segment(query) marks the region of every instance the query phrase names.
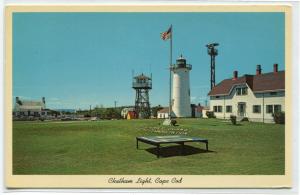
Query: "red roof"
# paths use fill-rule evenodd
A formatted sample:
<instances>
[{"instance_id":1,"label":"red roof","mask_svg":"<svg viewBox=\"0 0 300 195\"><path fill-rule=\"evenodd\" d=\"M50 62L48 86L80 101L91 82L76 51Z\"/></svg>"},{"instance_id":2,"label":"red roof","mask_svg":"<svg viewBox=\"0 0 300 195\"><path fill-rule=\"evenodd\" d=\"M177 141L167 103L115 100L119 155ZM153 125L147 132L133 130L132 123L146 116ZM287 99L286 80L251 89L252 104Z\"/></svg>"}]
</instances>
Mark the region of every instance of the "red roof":
<instances>
[{"instance_id":1,"label":"red roof","mask_svg":"<svg viewBox=\"0 0 300 195\"><path fill-rule=\"evenodd\" d=\"M245 75L241 77L239 77L235 80L231 79L226 79L221 82L214 87L208 94L209 96L222 95L228 95L231 91L235 85L243 84L247 84L251 89L254 92L276 91L281 90L285 90L285 71L279 71L276 73L272 72L258 75Z\"/></svg>"},{"instance_id":2,"label":"red roof","mask_svg":"<svg viewBox=\"0 0 300 195\"><path fill-rule=\"evenodd\" d=\"M169 107L165 107L157 111L159 113L169 113Z\"/></svg>"}]
</instances>

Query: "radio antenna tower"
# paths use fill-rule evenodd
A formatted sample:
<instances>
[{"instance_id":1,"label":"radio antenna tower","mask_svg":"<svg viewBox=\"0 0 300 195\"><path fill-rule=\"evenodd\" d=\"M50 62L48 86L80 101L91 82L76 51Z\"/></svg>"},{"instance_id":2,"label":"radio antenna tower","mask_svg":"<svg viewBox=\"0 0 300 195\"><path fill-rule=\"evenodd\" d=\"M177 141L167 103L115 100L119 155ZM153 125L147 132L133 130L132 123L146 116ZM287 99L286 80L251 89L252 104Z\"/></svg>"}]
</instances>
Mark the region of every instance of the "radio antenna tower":
<instances>
[{"instance_id":1,"label":"radio antenna tower","mask_svg":"<svg viewBox=\"0 0 300 195\"><path fill-rule=\"evenodd\" d=\"M218 50L214 47L219 46L219 43L211 43L206 45L207 49L208 55L210 55L211 59L211 75L210 79L211 83L211 90L215 85L215 56L219 55L218 54Z\"/></svg>"}]
</instances>

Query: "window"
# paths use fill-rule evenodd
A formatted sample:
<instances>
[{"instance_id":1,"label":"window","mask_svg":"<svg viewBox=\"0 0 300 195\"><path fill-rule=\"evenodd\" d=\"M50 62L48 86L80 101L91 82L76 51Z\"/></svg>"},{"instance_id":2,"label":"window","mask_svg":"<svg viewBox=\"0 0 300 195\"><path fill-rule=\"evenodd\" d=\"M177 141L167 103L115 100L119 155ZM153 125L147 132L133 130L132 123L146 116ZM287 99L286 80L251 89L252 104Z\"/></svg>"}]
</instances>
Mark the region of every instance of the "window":
<instances>
[{"instance_id":1,"label":"window","mask_svg":"<svg viewBox=\"0 0 300 195\"><path fill-rule=\"evenodd\" d=\"M242 95L247 95L247 88L242 88Z\"/></svg>"},{"instance_id":2,"label":"window","mask_svg":"<svg viewBox=\"0 0 300 195\"><path fill-rule=\"evenodd\" d=\"M218 112L222 112L222 106L218 106Z\"/></svg>"},{"instance_id":3,"label":"window","mask_svg":"<svg viewBox=\"0 0 300 195\"><path fill-rule=\"evenodd\" d=\"M267 105L266 108L266 113L274 113L281 112L281 105Z\"/></svg>"},{"instance_id":4,"label":"window","mask_svg":"<svg viewBox=\"0 0 300 195\"><path fill-rule=\"evenodd\" d=\"M281 105L274 105L274 113L281 112Z\"/></svg>"},{"instance_id":5,"label":"window","mask_svg":"<svg viewBox=\"0 0 300 195\"><path fill-rule=\"evenodd\" d=\"M222 112L222 106L214 106L213 109L214 112Z\"/></svg>"},{"instance_id":6,"label":"window","mask_svg":"<svg viewBox=\"0 0 300 195\"><path fill-rule=\"evenodd\" d=\"M277 92L270 92L270 95L277 95Z\"/></svg>"},{"instance_id":7,"label":"window","mask_svg":"<svg viewBox=\"0 0 300 195\"><path fill-rule=\"evenodd\" d=\"M242 87L244 88L236 88L236 95L247 95L247 87Z\"/></svg>"},{"instance_id":8,"label":"window","mask_svg":"<svg viewBox=\"0 0 300 195\"><path fill-rule=\"evenodd\" d=\"M261 113L261 106L259 105L253 105L253 113Z\"/></svg>"},{"instance_id":9,"label":"window","mask_svg":"<svg viewBox=\"0 0 300 195\"><path fill-rule=\"evenodd\" d=\"M226 106L226 112L228 113L232 113L232 106Z\"/></svg>"},{"instance_id":10,"label":"window","mask_svg":"<svg viewBox=\"0 0 300 195\"><path fill-rule=\"evenodd\" d=\"M220 96L216 96L217 99L221 97Z\"/></svg>"},{"instance_id":11,"label":"window","mask_svg":"<svg viewBox=\"0 0 300 195\"><path fill-rule=\"evenodd\" d=\"M266 113L273 113L273 105L266 105Z\"/></svg>"},{"instance_id":12,"label":"window","mask_svg":"<svg viewBox=\"0 0 300 195\"><path fill-rule=\"evenodd\" d=\"M214 112L218 112L218 110L217 106L213 106L213 108Z\"/></svg>"},{"instance_id":13,"label":"window","mask_svg":"<svg viewBox=\"0 0 300 195\"><path fill-rule=\"evenodd\" d=\"M241 88L236 88L236 93L237 95L241 95Z\"/></svg>"}]
</instances>

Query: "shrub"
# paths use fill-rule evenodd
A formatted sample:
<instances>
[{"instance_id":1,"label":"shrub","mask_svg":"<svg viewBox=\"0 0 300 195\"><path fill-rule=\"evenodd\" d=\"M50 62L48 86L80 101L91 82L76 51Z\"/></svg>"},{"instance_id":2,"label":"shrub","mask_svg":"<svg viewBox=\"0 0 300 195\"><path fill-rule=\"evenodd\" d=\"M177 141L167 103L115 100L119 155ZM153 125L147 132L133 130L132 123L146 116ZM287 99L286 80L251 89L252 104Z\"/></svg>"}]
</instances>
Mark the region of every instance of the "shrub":
<instances>
[{"instance_id":1,"label":"shrub","mask_svg":"<svg viewBox=\"0 0 300 195\"><path fill-rule=\"evenodd\" d=\"M216 116L215 116L213 111L206 111L206 116L209 118L216 118Z\"/></svg>"},{"instance_id":2,"label":"shrub","mask_svg":"<svg viewBox=\"0 0 300 195\"><path fill-rule=\"evenodd\" d=\"M176 125L177 121L175 119L171 119L171 125L174 126Z\"/></svg>"},{"instance_id":3,"label":"shrub","mask_svg":"<svg viewBox=\"0 0 300 195\"><path fill-rule=\"evenodd\" d=\"M273 113L273 117L276 124L285 124L285 113L283 112L275 112L277 113Z\"/></svg>"},{"instance_id":4,"label":"shrub","mask_svg":"<svg viewBox=\"0 0 300 195\"><path fill-rule=\"evenodd\" d=\"M233 125L236 125L236 116L234 115L230 115L230 119Z\"/></svg>"},{"instance_id":5,"label":"shrub","mask_svg":"<svg viewBox=\"0 0 300 195\"><path fill-rule=\"evenodd\" d=\"M249 121L248 117L244 117L241 121L245 121L249 122Z\"/></svg>"},{"instance_id":6,"label":"shrub","mask_svg":"<svg viewBox=\"0 0 300 195\"><path fill-rule=\"evenodd\" d=\"M91 117L91 115L89 114L84 114L84 117Z\"/></svg>"}]
</instances>

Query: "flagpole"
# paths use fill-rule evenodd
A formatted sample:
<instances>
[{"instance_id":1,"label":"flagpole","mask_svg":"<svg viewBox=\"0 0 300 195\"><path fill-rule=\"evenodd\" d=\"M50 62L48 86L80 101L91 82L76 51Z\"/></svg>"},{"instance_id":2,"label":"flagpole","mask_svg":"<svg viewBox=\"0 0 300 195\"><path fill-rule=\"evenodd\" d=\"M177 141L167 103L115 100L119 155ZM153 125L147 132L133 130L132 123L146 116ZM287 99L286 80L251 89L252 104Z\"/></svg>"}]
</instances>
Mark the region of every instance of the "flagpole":
<instances>
[{"instance_id":1,"label":"flagpole","mask_svg":"<svg viewBox=\"0 0 300 195\"><path fill-rule=\"evenodd\" d=\"M170 44L170 66L169 81L169 118L171 121L171 114L172 100L172 96L171 92L172 93L171 87L172 79L171 81L172 71L171 72L172 64L172 46L173 28L171 24L171 29Z\"/></svg>"}]
</instances>

